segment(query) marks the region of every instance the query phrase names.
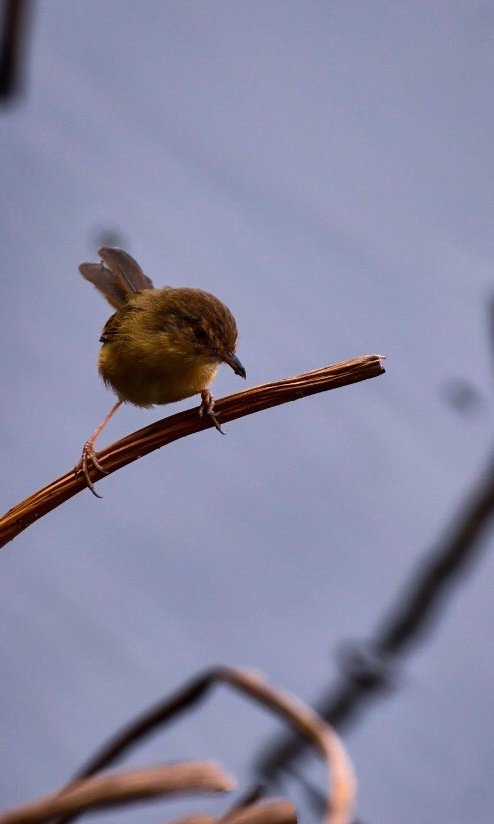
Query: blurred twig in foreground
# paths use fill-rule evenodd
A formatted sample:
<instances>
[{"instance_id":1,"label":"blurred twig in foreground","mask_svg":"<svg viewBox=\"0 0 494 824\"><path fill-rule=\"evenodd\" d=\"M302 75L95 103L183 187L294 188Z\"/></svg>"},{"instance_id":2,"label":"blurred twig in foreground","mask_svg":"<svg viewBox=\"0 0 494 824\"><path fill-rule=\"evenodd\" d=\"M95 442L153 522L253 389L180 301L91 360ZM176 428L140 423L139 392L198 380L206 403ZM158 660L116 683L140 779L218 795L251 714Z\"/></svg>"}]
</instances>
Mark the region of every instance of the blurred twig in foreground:
<instances>
[{"instance_id":1,"label":"blurred twig in foreground","mask_svg":"<svg viewBox=\"0 0 494 824\"><path fill-rule=\"evenodd\" d=\"M137 801L193 792L227 792L233 789L235 785L231 778L215 764L206 762L187 762L116 774L91 777L79 782L59 793L44 797L0 815L0 824L42 824L61 814L76 814L117 804L121 805Z\"/></svg>"},{"instance_id":2,"label":"blurred twig in foreground","mask_svg":"<svg viewBox=\"0 0 494 824\"><path fill-rule=\"evenodd\" d=\"M350 824L355 793L355 782L351 763L338 736L316 713L297 699L268 684L260 675L249 670L219 667L208 671L187 684L170 698L160 703L127 727L97 753L83 770L59 792L0 815L0 824L40 824L55 819L55 824L69 824L79 814L87 810L175 793L194 791L226 792L235 786L230 777L214 764L198 762L172 765L127 773L95 776L100 771L108 767L174 717L189 709L206 696L212 686L219 683L227 684L280 716L302 735L321 755L326 765L327 773L323 824ZM197 814L182 820L181 824L297 824L293 804L285 800L259 802L258 790L250 793L219 819Z\"/></svg>"},{"instance_id":3,"label":"blurred twig in foreground","mask_svg":"<svg viewBox=\"0 0 494 824\"><path fill-rule=\"evenodd\" d=\"M239 393L215 401L215 414L224 423L288 402L378 376L385 372L382 362L383 356L368 355L329 366L289 378L254 387ZM109 474L161 447L181 438L214 426L209 416L200 417L196 408L163 419L119 440L98 453L98 460ZM31 524L82 490L87 489L84 476L71 470L32 495L8 511L0 520L0 547L5 545ZM93 466L90 470L91 481L103 477Z\"/></svg>"}]
</instances>

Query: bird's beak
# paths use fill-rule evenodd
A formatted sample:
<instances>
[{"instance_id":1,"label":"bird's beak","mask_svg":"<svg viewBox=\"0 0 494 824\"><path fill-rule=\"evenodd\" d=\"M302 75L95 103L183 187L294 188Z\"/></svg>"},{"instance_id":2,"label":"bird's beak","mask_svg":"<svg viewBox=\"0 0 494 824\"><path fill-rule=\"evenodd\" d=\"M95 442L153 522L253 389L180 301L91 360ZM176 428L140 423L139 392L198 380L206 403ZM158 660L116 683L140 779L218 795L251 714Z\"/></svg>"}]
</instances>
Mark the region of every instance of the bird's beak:
<instances>
[{"instance_id":1,"label":"bird's beak","mask_svg":"<svg viewBox=\"0 0 494 824\"><path fill-rule=\"evenodd\" d=\"M223 359L233 370L236 374L246 379L246 371L241 363L234 353L228 353Z\"/></svg>"}]
</instances>

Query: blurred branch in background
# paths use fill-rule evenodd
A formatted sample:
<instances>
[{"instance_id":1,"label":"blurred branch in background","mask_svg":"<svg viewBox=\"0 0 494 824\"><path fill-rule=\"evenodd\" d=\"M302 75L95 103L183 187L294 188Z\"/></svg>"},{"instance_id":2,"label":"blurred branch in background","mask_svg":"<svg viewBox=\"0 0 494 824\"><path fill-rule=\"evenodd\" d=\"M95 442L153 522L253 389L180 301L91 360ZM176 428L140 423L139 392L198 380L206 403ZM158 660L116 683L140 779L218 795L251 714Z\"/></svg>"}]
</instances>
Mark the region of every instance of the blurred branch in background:
<instances>
[{"instance_id":1,"label":"blurred branch in background","mask_svg":"<svg viewBox=\"0 0 494 824\"><path fill-rule=\"evenodd\" d=\"M1 6L2 12L0 23L0 102L10 101L20 92L23 69L22 61L25 51L25 43L28 25L28 17L31 10L29 0L4 0Z\"/></svg>"},{"instance_id":2,"label":"blurred branch in background","mask_svg":"<svg viewBox=\"0 0 494 824\"><path fill-rule=\"evenodd\" d=\"M288 378L254 387L239 393L215 401L215 413L223 423L305 397L379 376L385 372L382 362L384 356L367 355ZM163 419L120 440L98 453L98 461L102 464L106 474L110 474L157 449L181 438L215 426L209 416L200 417L196 408ZM5 545L31 524L79 492L87 488L84 476L71 470L8 511L0 520L0 547ZM90 471L92 481L104 476L93 466Z\"/></svg>"},{"instance_id":3,"label":"blurred branch in background","mask_svg":"<svg viewBox=\"0 0 494 824\"><path fill-rule=\"evenodd\" d=\"M369 642L347 648L341 657L343 672L340 681L315 702L316 711L331 725L340 729L356 719L370 700L393 687L399 657L405 654L410 646L418 641L431 626L453 585L477 558L486 541L481 541L490 526L494 512L494 455L478 485L458 514L444 537L422 562L405 591L401 594L373 638ZM264 750L258 761L258 773L262 780L277 781L285 770L293 773L295 761L305 753L306 742L292 734L286 734ZM310 801L320 807L323 801L318 792L307 786Z\"/></svg>"},{"instance_id":4,"label":"blurred branch in background","mask_svg":"<svg viewBox=\"0 0 494 824\"><path fill-rule=\"evenodd\" d=\"M58 793L38 800L0 815L0 824L39 824L56 818L56 824L67 824L89 809L153 798L168 794L194 791L225 792L234 788L234 781L215 764L198 762L176 764L119 774L94 776L98 772L108 767L159 728L203 699L215 683L227 684L278 715L300 733L322 756L328 772L323 815L323 824L350 824L355 794L355 783L352 765L337 735L309 708L293 697L270 685L258 674L252 671L218 666L195 678L171 697L154 707L127 727L98 752L84 769ZM226 815L217 819L199 814L182 820L181 824L220 824L295 824L297 819L293 805L285 800L259 802L258 788L240 800Z\"/></svg>"}]
</instances>

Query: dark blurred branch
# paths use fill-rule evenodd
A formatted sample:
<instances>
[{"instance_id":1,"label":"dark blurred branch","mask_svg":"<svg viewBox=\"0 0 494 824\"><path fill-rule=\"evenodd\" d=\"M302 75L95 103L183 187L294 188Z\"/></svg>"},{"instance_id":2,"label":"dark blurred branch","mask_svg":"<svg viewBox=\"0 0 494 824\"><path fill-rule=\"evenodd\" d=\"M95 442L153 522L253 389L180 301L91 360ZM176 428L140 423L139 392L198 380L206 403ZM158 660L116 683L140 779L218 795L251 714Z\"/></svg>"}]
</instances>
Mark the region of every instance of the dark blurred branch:
<instances>
[{"instance_id":1,"label":"dark blurred branch","mask_svg":"<svg viewBox=\"0 0 494 824\"><path fill-rule=\"evenodd\" d=\"M0 100L11 98L19 88L19 78L23 44L22 41L26 33L26 22L30 3L26 0L3 0L3 15L2 28L0 34Z\"/></svg>"},{"instance_id":2,"label":"dark blurred branch","mask_svg":"<svg viewBox=\"0 0 494 824\"><path fill-rule=\"evenodd\" d=\"M492 460L477 489L453 523L443 541L422 564L411 584L402 596L377 635L376 646L386 657L400 652L411 642L416 642L420 634L429 627L449 590L468 565L472 565L483 546L482 539L484 533L491 525L491 520L494 514L494 460Z\"/></svg>"},{"instance_id":3,"label":"dark blurred branch","mask_svg":"<svg viewBox=\"0 0 494 824\"><path fill-rule=\"evenodd\" d=\"M215 401L215 412L222 424L281 404L378 376L385 372L382 362L382 356L368 355L329 366L293 377L254 387L242 392ZM127 436L102 450L97 456L108 475L151 452L176 440L211 427L213 423L208 416L200 417L196 408L163 419ZM71 470L14 507L0 519L0 547L4 546L26 528L76 494L87 488L84 476ZM95 467L90 468L91 481L102 477Z\"/></svg>"},{"instance_id":4,"label":"dark blurred branch","mask_svg":"<svg viewBox=\"0 0 494 824\"><path fill-rule=\"evenodd\" d=\"M413 578L370 641L347 646L340 657L343 671L338 683L329 689L316 703L317 712L338 730L356 720L370 701L394 686L399 658L431 628L438 611L454 584L469 565L473 564L483 545L482 539L489 528L494 514L494 458L492 458L477 486L454 519L443 539L421 563ZM295 761L307 750L301 737L284 734L263 750L258 760L258 775L265 781L275 781L284 771L294 775ZM317 809L322 809L324 800L319 791L298 776L305 785L309 802ZM494 299L489 302L489 330L491 342L494 342Z\"/></svg>"},{"instance_id":5,"label":"dark blurred branch","mask_svg":"<svg viewBox=\"0 0 494 824\"><path fill-rule=\"evenodd\" d=\"M160 703L127 727L99 751L62 792L66 792L79 781L107 768L150 734L203 699L215 684L224 683L247 695L280 716L304 737L323 757L327 768L327 793L324 805L324 824L350 824L355 792L355 783L352 765L338 736L315 712L295 698L270 685L256 673L239 669L219 667L210 670L190 682L171 697ZM64 817L55 824L68 824L74 817Z\"/></svg>"},{"instance_id":6,"label":"dark blurred branch","mask_svg":"<svg viewBox=\"0 0 494 824\"><path fill-rule=\"evenodd\" d=\"M333 726L340 729L354 719L372 697L388 690L392 685L398 658L430 628L442 603L454 584L465 571L467 565L472 565L483 545L482 540L487 529L491 526L494 513L494 459L491 459L483 478L442 540L421 563L410 584L400 596L371 641L347 650L342 658L344 672L340 682L315 703L316 711ZM284 735L261 755L258 766L260 778L273 780L280 771L286 770L307 747L299 737Z\"/></svg>"}]
</instances>

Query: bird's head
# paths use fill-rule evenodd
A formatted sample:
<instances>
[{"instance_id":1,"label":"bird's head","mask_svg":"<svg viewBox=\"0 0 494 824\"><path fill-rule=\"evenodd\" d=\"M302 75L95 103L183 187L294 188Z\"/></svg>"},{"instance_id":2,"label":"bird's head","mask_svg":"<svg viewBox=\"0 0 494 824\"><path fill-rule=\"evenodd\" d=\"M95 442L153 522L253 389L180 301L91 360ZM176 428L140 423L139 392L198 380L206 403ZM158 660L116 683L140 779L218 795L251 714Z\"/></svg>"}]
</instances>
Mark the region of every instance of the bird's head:
<instances>
[{"instance_id":1,"label":"bird's head","mask_svg":"<svg viewBox=\"0 0 494 824\"><path fill-rule=\"evenodd\" d=\"M214 296L201 290L188 288L171 288L161 290L161 331L167 334L167 343L176 353L188 358L196 358L208 363L227 363L237 375L246 378L245 369L235 354L237 338L237 328L234 316L224 304Z\"/></svg>"}]
</instances>

